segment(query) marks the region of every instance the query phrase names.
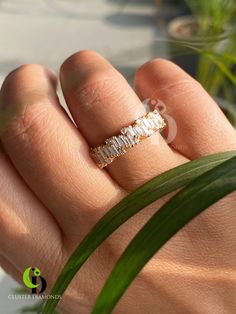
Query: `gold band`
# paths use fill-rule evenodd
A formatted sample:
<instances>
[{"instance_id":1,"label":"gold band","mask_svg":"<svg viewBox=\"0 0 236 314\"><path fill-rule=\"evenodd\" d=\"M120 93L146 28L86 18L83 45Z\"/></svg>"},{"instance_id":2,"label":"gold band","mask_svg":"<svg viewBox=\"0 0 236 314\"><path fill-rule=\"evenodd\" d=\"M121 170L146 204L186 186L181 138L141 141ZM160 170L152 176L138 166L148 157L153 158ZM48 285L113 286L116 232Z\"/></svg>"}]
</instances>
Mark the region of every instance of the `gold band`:
<instances>
[{"instance_id":1,"label":"gold band","mask_svg":"<svg viewBox=\"0 0 236 314\"><path fill-rule=\"evenodd\" d=\"M149 137L154 133L158 131L159 132L165 128L166 124L164 120L157 110L148 113L144 116L138 119L130 126L121 129L121 133L119 135L108 138L105 142L105 144L91 149L91 155L97 165L101 168L105 167L112 162L118 157L124 154L129 148L133 147L138 144L143 140Z\"/></svg>"}]
</instances>

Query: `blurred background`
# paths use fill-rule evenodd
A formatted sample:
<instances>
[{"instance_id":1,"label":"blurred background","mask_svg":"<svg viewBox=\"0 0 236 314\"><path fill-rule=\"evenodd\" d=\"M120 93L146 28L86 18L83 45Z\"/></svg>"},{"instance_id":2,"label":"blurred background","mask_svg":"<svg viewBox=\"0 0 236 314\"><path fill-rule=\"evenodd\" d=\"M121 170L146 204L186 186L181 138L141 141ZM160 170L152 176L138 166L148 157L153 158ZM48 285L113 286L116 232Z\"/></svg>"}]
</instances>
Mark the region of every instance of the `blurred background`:
<instances>
[{"instance_id":1,"label":"blurred background","mask_svg":"<svg viewBox=\"0 0 236 314\"><path fill-rule=\"evenodd\" d=\"M0 87L5 76L15 68L24 63L39 63L58 72L61 63L69 56L78 50L87 49L94 49L110 60L117 69L121 71L128 81L132 84L134 73L139 66L150 59L161 57L174 61L199 81L216 100L221 107L232 124L236 125L235 103L236 99L236 9L235 0L95 0L91 1L85 0L0 0ZM19 309L29 305L29 301L25 302L8 300L8 296L17 285L0 268L0 314L7 314L20 313Z\"/></svg>"}]
</instances>

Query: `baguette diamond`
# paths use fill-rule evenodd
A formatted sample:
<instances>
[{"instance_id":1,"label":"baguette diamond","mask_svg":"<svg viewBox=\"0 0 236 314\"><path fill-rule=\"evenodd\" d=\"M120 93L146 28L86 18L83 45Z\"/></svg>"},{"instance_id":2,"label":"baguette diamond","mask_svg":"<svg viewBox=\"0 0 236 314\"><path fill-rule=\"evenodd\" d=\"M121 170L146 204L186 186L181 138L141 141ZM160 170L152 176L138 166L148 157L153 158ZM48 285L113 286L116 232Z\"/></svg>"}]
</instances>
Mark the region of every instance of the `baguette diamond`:
<instances>
[{"instance_id":1,"label":"baguette diamond","mask_svg":"<svg viewBox=\"0 0 236 314\"><path fill-rule=\"evenodd\" d=\"M166 125L164 120L156 109L152 112L150 112L143 117L137 119L132 125L122 128L121 132L118 136L114 136L106 140L104 145L99 146L91 149L91 155L94 160L99 167L102 168L113 162L114 159L126 153L126 151L132 147L136 146L141 141L151 136L154 132L162 130Z\"/></svg>"},{"instance_id":2,"label":"baguette diamond","mask_svg":"<svg viewBox=\"0 0 236 314\"><path fill-rule=\"evenodd\" d=\"M133 129L132 126L129 126L127 130L127 134L131 136L132 137L136 136L136 134Z\"/></svg>"},{"instance_id":3,"label":"baguette diamond","mask_svg":"<svg viewBox=\"0 0 236 314\"><path fill-rule=\"evenodd\" d=\"M135 126L133 129L137 136L138 134L138 136L142 135L142 131L139 126Z\"/></svg>"},{"instance_id":4,"label":"baguette diamond","mask_svg":"<svg viewBox=\"0 0 236 314\"><path fill-rule=\"evenodd\" d=\"M145 125L141 125L143 126L140 126L140 128L143 132L142 133L143 136L149 136L149 130Z\"/></svg>"},{"instance_id":5,"label":"baguette diamond","mask_svg":"<svg viewBox=\"0 0 236 314\"><path fill-rule=\"evenodd\" d=\"M152 127L151 126L148 119L144 118L143 117L143 122L146 127L148 128Z\"/></svg>"}]
</instances>

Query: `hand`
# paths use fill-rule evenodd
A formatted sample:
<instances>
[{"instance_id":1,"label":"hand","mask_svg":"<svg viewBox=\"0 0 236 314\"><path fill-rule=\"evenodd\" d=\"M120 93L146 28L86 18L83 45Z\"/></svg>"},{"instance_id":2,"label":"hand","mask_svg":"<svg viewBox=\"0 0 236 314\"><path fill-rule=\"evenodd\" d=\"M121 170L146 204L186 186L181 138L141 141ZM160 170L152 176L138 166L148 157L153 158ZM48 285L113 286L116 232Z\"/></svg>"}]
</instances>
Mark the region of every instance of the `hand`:
<instances>
[{"instance_id":1,"label":"hand","mask_svg":"<svg viewBox=\"0 0 236 314\"><path fill-rule=\"evenodd\" d=\"M137 71L135 82L137 96L122 76L104 59L95 52L83 51L74 55L63 63L60 73L60 80L66 102L75 124L61 107L56 94L56 76L39 65L24 65L8 75L2 87L0 97L1 137L0 168L0 231L0 265L21 284L23 271L30 266L38 266L48 284L48 293L64 264L74 249L100 217L131 191L153 177L174 167L207 154L236 149L236 133L219 108L198 83L172 63L164 60L155 60L147 63ZM166 244L146 266L116 308L114 313L161 313L165 314L176 313L223 314L236 312L236 233L235 194L231 194L207 210L184 228ZM134 235L148 219L167 199L167 197L142 211L123 226L98 249L68 288L60 304L63 313L89 314L98 293L120 254ZM161 99L166 107L166 113L174 119L177 125L177 134L169 146L158 132L127 152L103 170L99 169L89 155L89 148L103 143L105 139L118 133L122 127L130 124L146 112L141 101L148 98Z\"/></svg>"}]
</instances>

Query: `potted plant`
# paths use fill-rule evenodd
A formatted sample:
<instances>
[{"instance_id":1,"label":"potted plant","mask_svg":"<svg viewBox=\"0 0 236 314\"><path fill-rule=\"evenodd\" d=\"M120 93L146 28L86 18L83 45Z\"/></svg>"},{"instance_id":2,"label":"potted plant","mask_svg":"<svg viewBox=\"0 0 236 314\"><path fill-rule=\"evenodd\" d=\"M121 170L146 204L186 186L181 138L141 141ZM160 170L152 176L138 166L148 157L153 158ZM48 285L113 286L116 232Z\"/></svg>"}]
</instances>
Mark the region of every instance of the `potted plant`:
<instances>
[{"instance_id":1,"label":"potted plant","mask_svg":"<svg viewBox=\"0 0 236 314\"><path fill-rule=\"evenodd\" d=\"M190 9L191 15L178 17L172 20L168 25L167 29L169 40L169 50L171 59L199 81L210 94L214 97L219 97L227 100L230 108L227 110L227 114L232 123L236 123L235 115L232 115L233 109L232 103L236 101L236 93L235 89L236 83L236 76L234 72L236 64L236 58L234 55L236 48L236 33L234 29L236 17L236 8L233 0L208 0L210 1L201 0L197 1L193 0L184 0Z\"/></svg>"}]
</instances>

